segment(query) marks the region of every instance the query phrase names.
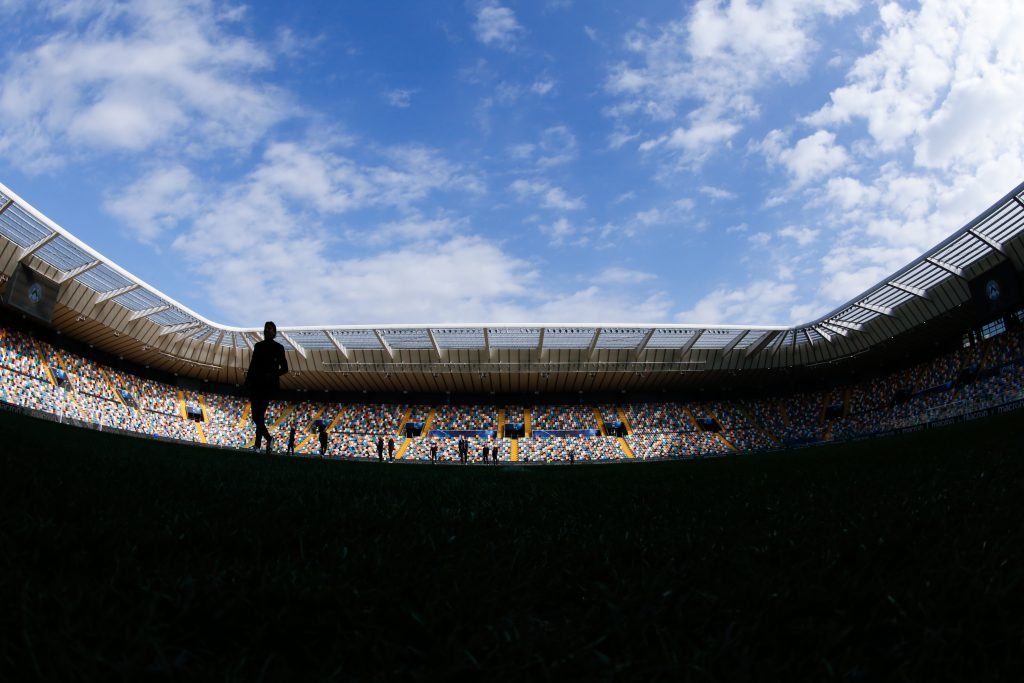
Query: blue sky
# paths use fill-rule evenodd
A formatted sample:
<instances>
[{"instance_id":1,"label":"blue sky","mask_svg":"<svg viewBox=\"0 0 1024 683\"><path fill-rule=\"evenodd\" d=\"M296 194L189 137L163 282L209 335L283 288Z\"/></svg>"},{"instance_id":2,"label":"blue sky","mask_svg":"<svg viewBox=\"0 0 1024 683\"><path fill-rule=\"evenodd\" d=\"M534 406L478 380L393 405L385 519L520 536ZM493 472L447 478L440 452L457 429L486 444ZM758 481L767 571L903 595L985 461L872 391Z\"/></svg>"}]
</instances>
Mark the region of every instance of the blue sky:
<instances>
[{"instance_id":1,"label":"blue sky","mask_svg":"<svg viewBox=\"0 0 1024 683\"><path fill-rule=\"evenodd\" d=\"M955 230L1024 179L1024 2L1006 1L901 3L819 0L598 2L533 0L252 3L151 0L0 0L6 36L0 51L0 180L79 238L154 286L215 322L241 326L314 324L580 322L783 324L807 322L856 295Z\"/></svg>"}]
</instances>

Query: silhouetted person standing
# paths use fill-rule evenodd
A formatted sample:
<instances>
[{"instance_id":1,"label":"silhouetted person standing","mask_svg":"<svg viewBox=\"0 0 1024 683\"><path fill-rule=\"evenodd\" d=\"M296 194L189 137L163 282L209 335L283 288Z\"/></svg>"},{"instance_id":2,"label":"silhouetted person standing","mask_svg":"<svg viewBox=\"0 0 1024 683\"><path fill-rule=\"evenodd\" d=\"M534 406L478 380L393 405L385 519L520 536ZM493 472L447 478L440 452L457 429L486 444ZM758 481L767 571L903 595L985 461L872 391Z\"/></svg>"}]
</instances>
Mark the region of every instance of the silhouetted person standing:
<instances>
[{"instance_id":1,"label":"silhouetted person standing","mask_svg":"<svg viewBox=\"0 0 1024 683\"><path fill-rule=\"evenodd\" d=\"M389 437L387 445L388 449L388 457L389 461L393 461L394 459L395 443L393 438Z\"/></svg>"},{"instance_id":2,"label":"silhouetted person standing","mask_svg":"<svg viewBox=\"0 0 1024 683\"><path fill-rule=\"evenodd\" d=\"M287 451L288 455L294 455L295 449L296 427L294 423L291 424L289 431L287 447Z\"/></svg>"},{"instance_id":3,"label":"silhouetted person standing","mask_svg":"<svg viewBox=\"0 0 1024 683\"><path fill-rule=\"evenodd\" d=\"M499 455L499 441L494 441L491 454L492 460L492 464L497 464Z\"/></svg>"},{"instance_id":4,"label":"silhouetted person standing","mask_svg":"<svg viewBox=\"0 0 1024 683\"><path fill-rule=\"evenodd\" d=\"M489 445L485 442L482 448L482 459L484 464L486 464L488 460L489 452Z\"/></svg>"},{"instance_id":5,"label":"silhouetted person standing","mask_svg":"<svg viewBox=\"0 0 1024 683\"><path fill-rule=\"evenodd\" d=\"M575 457L575 453L573 448L571 446L568 450L570 465L574 464Z\"/></svg>"},{"instance_id":6,"label":"silhouetted person standing","mask_svg":"<svg viewBox=\"0 0 1024 683\"><path fill-rule=\"evenodd\" d=\"M251 417L256 427L255 446L257 450L261 447L262 439L266 438L266 449L269 454L272 449L272 438L265 424L265 418L270 399L279 389L281 376L289 372L283 346L274 341L276 334L276 324L268 320L264 327L264 339L254 345L252 355L245 382L250 393L251 409Z\"/></svg>"},{"instance_id":7,"label":"silhouetted person standing","mask_svg":"<svg viewBox=\"0 0 1024 683\"><path fill-rule=\"evenodd\" d=\"M322 458L326 453L328 446L328 436L327 432L326 427L323 423L318 424L319 432L320 454Z\"/></svg>"},{"instance_id":8,"label":"silhouetted person standing","mask_svg":"<svg viewBox=\"0 0 1024 683\"><path fill-rule=\"evenodd\" d=\"M435 441L430 444L430 458L431 464L435 464L437 456L438 448L437 442Z\"/></svg>"},{"instance_id":9,"label":"silhouetted person standing","mask_svg":"<svg viewBox=\"0 0 1024 683\"><path fill-rule=\"evenodd\" d=\"M384 441L382 435L379 435L376 444L378 461L383 462Z\"/></svg>"}]
</instances>

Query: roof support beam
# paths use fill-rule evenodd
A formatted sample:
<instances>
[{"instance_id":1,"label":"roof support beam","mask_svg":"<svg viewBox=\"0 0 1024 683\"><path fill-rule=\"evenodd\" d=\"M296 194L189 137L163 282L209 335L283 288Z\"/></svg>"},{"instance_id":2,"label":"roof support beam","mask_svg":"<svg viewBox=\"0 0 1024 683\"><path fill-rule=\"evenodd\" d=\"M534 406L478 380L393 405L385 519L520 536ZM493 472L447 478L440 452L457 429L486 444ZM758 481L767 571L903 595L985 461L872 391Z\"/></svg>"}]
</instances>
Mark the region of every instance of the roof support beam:
<instances>
[{"instance_id":1,"label":"roof support beam","mask_svg":"<svg viewBox=\"0 0 1024 683\"><path fill-rule=\"evenodd\" d=\"M722 350L722 354L732 351L738 343L742 341L749 333L749 330L742 330L736 337L729 342L727 344Z\"/></svg>"},{"instance_id":2,"label":"roof support beam","mask_svg":"<svg viewBox=\"0 0 1024 683\"><path fill-rule=\"evenodd\" d=\"M787 330L779 335L775 341L773 341L771 346L768 351L769 355L776 355L786 344L786 340L791 331ZM794 339L796 333L794 329L792 332Z\"/></svg>"},{"instance_id":3,"label":"roof support beam","mask_svg":"<svg viewBox=\"0 0 1024 683\"><path fill-rule=\"evenodd\" d=\"M145 318L170 309L170 305L163 305L134 312L129 317L128 321L131 322L143 318Z\"/></svg>"},{"instance_id":4,"label":"roof support beam","mask_svg":"<svg viewBox=\"0 0 1024 683\"><path fill-rule=\"evenodd\" d=\"M827 342L831 343L833 339L830 331L825 328L821 326L815 325L813 327L818 334L822 336Z\"/></svg>"},{"instance_id":5,"label":"roof support beam","mask_svg":"<svg viewBox=\"0 0 1024 683\"><path fill-rule=\"evenodd\" d=\"M58 284L62 284L103 264L100 260L95 260L62 274L56 281Z\"/></svg>"},{"instance_id":6,"label":"roof support beam","mask_svg":"<svg viewBox=\"0 0 1024 683\"><path fill-rule=\"evenodd\" d=\"M835 319L831 319L826 322L831 327L837 327L843 329L855 331L863 331L863 324L851 322Z\"/></svg>"},{"instance_id":7,"label":"roof support beam","mask_svg":"<svg viewBox=\"0 0 1024 683\"><path fill-rule=\"evenodd\" d=\"M928 292L926 290L901 283L892 281L886 283L887 286L910 294L917 297L925 299L930 299Z\"/></svg>"},{"instance_id":8,"label":"roof support beam","mask_svg":"<svg viewBox=\"0 0 1024 683\"><path fill-rule=\"evenodd\" d=\"M827 323L828 322L823 322L819 324L820 328L828 330L836 334L840 335L844 337L848 336L849 332L847 329Z\"/></svg>"},{"instance_id":9,"label":"roof support beam","mask_svg":"<svg viewBox=\"0 0 1024 683\"><path fill-rule=\"evenodd\" d=\"M636 360L645 352L652 338L658 329L652 327L645 335L633 352L633 359Z\"/></svg>"},{"instance_id":10,"label":"roof support beam","mask_svg":"<svg viewBox=\"0 0 1024 683\"><path fill-rule=\"evenodd\" d=\"M1021 200L1018 196L1014 196L1013 198L1016 203L1022 208L1024 208L1024 201ZM0 213L2 213L2 210L0 210Z\"/></svg>"},{"instance_id":11,"label":"roof support beam","mask_svg":"<svg viewBox=\"0 0 1024 683\"><path fill-rule=\"evenodd\" d=\"M978 232L972 228L966 231L972 236L998 252L1005 257L1006 253L1003 244L989 237Z\"/></svg>"},{"instance_id":12,"label":"roof support beam","mask_svg":"<svg viewBox=\"0 0 1024 683\"><path fill-rule=\"evenodd\" d=\"M746 350L746 355L749 356L759 352L765 348L777 337L782 333L779 331L771 331L762 336L762 337L751 345Z\"/></svg>"},{"instance_id":13,"label":"roof support beam","mask_svg":"<svg viewBox=\"0 0 1024 683\"><path fill-rule=\"evenodd\" d=\"M213 335L217 332L217 329L212 327L208 327L206 332L200 335L193 338L193 341L200 343L204 343Z\"/></svg>"},{"instance_id":14,"label":"roof support beam","mask_svg":"<svg viewBox=\"0 0 1024 683\"><path fill-rule=\"evenodd\" d=\"M127 286L101 293L98 296L95 303L101 303L121 295L135 290L140 288L140 285L134 283Z\"/></svg>"},{"instance_id":15,"label":"roof support beam","mask_svg":"<svg viewBox=\"0 0 1024 683\"><path fill-rule=\"evenodd\" d=\"M588 351L588 356L592 359L596 351L602 330L601 328L597 328L594 332Z\"/></svg>"},{"instance_id":16,"label":"roof support beam","mask_svg":"<svg viewBox=\"0 0 1024 683\"><path fill-rule=\"evenodd\" d=\"M160 332L157 336L159 337L171 334L180 333L184 334L188 331L193 331L204 325L197 321L192 321L194 322L183 323L167 327Z\"/></svg>"},{"instance_id":17,"label":"roof support beam","mask_svg":"<svg viewBox=\"0 0 1024 683\"><path fill-rule=\"evenodd\" d=\"M490 338L488 326L484 326L483 330L484 342L484 350L488 357L490 357L491 348L490 345Z\"/></svg>"},{"instance_id":18,"label":"roof support beam","mask_svg":"<svg viewBox=\"0 0 1024 683\"><path fill-rule=\"evenodd\" d=\"M305 349L291 337L288 333L283 331L277 332L285 339L302 358L307 358L307 354Z\"/></svg>"},{"instance_id":19,"label":"roof support beam","mask_svg":"<svg viewBox=\"0 0 1024 683\"><path fill-rule=\"evenodd\" d=\"M19 250L18 260L21 261L35 253L44 246L58 237L60 233L53 232L25 248Z\"/></svg>"},{"instance_id":20,"label":"roof support beam","mask_svg":"<svg viewBox=\"0 0 1024 683\"><path fill-rule=\"evenodd\" d=\"M930 257L925 259L925 260L935 266L961 279L967 280L963 269L952 264Z\"/></svg>"},{"instance_id":21,"label":"roof support beam","mask_svg":"<svg viewBox=\"0 0 1024 683\"><path fill-rule=\"evenodd\" d=\"M427 330L428 336L433 347L437 360L439 361L443 360L443 355L442 350L434 334L432 329L428 327Z\"/></svg>"},{"instance_id":22,"label":"roof support beam","mask_svg":"<svg viewBox=\"0 0 1024 683\"><path fill-rule=\"evenodd\" d=\"M13 199L8 199L0 208L0 214L2 214L15 203Z\"/></svg>"},{"instance_id":23,"label":"roof support beam","mask_svg":"<svg viewBox=\"0 0 1024 683\"><path fill-rule=\"evenodd\" d=\"M394 350L387 342L384 338L380 330L375 328L373 331L381 346L391 360L394 360L395 356Z\"/></svg>"},{"instance_id":24,"label":"roof support beam","mask_svg":"<svg viewBox=\"0 0 1024 683\"><path fill-rule=\"evenodd\" d=\"M324 330L327 337L332 344L341 355L348 360L350 359L350 352L330 331Z\"/></svg>"},{"instance_id":25,"label":"roof support beam","mask_svg":"<svg viewBox=\"0 0 1024 683\"><path fill-rule=\"evenodd\" d=\"M544 351L545 327L541 327L540 330L537 349L536 350L536 354L538 359L541 357Z\"/></svg>"},{"instance_id":26,"label":"roof support beam","mask_svg":"<svg viewBox=\"0 0 1024 683\"><path fill-rule=\"evenodd\" d=\"M895 313L893 308L880 306L868 303L853 303L852 306L859 308L885 316L894 317Z\"/></svg>"},{"instance_id":27,"label":"roof support beam","mask_svg":"<svg viewBox=\"0 0 1024 683\"><path fill-rule=\"evenodd\" d=\"M679 350L682 355L690 351L694 345L703 334L706 330L700 329L702 330L695 330L695 332L684 344Z\"/></svg>"}]
</instances>

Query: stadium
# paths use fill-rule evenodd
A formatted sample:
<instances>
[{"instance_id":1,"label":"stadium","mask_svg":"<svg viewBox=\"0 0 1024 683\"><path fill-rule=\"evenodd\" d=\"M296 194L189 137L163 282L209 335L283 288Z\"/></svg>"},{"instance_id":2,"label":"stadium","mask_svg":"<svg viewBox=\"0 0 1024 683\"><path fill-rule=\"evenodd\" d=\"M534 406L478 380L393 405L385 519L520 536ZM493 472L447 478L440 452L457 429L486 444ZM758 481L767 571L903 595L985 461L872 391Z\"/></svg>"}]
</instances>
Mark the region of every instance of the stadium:
<instances>
[{"instance_id":1,"label":"stadium","mask_svg":"<svg viewBox=\"0 0 1024 683\"><path fill-rule=\"evenodd\" d=\"M1016 408L1022 397L1020 324L1024 318L1019 290L1024 219L1023 184L916 260L818 320L790 328L750 327L581 325L309 326L280 328L290 370L268 417L280 449L290 428L296 429L295 453L312 455L319 447L313 433L322 425L328 433L327 457L374 458L377 439L396 439L389 460L426 461L430 444L437 442L441 461L456 460L455 441L470 438L474 460L485 446L498 449L499 459L514 464L583 461L643 460L755 452L925 427ZM10 309L51 326L57 345L9 325L5 335L4 401L73 423L233 449L253 446L246 395L239 391L261 330L231 328L209 321L94 251L1 185L0 235L4 241L4 299Z\"/></svg>"},{"instance_id":2,"label":"stadium","mask_svg":"<svg viewBox=\"0 0 1024 683\"><path fill-rule=\"evenodd\" d=\"M642 0L636 3L508 0L283 3L227 0L0 0L0 308L0 681L1021 681L1024 662L1024 126L1024 4L1016 0Z\"/></svg>"},{"instance_id":3,"label":"stadium","mask_svg":"<svg viewBox=\"0 0 1024 683\"><path fill-rule=\"evenodd\" d=\"M1020 286L1024 205L1022 184L919 258L821 319L796 327L497 325L281 328L291 371L268 416L280 452L289 426L297 426L296 456L319 456L315 428L325 425L330 445L321 462L253 454L243 376L260 330L230 328L207 320L107 260L2 185L0 192L4 301L2 390L7 504L57 495L65 506L60 530L41 519L17 532L48 537L8 553L8 574L68 562L55 597L23 593L22 629L34 639L28 647L6 646L5 663L43 677L223 674L363 678L481 675L508 677L606 676L612 669L649 679L661 671L715 678L915 676L940 664L953 678L1001 671L1020 656L1019 589L1012 588L1019 552L1019 466L1014 457L1024 388ZM124 644L104 615L126 612L141 632ZM470 441L470 468L455 467L459 438ZM529 483L496 474L525 469L539 473ZM80 629L94 616L102 622L95 643ZM384 458L373 446L381 436L397 444ZM269 610L280 614L259 627L244 622ZM73 621L52 631L47 609ZM206 624L199 616L226 602L223 615ZM430 443L439 445L439 468L428 467ZM422 466L376 469L378 459ZM561 469L569 463L606 463L606 467ZM116 606L126 589L139 604ZM908 565L893 574L878 568L892 562ZM242 533L224 549L215 538ZM236 630L227 641L209 628ZM1008 618L1003 631L989 610ZM775 591L766 603L760 581Z\"/></svg>"}]
</instances>

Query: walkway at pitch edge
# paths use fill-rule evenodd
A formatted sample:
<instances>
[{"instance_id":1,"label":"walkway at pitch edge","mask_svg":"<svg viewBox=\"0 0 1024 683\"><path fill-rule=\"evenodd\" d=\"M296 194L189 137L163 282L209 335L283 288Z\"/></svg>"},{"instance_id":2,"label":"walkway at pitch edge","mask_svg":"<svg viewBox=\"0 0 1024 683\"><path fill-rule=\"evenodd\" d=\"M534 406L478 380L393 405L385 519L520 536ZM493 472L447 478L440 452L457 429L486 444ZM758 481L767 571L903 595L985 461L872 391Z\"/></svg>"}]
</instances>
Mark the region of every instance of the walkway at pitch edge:
<instances>
[{"instance_id":1,"label":"walkway at pitch edge","mask_svg":"<svg viewBox=\"0 0 1024 683\"><path fill-rule=\"evenodd\" d=\"M738 450L729 439L725 436L723 423L707 404L702 404L701 406L704 412L723 430L715 433L719 438L731 451L735 453L739 452Z\"/></svg>"},{"instance_id":2,"label":"walkway at pitch edge","mask_svg":"<svg viewBox=\"0 0 1024 683\"><path fill-rule=\"evenodd\" d=\"M53 386L60 387L55 377L43 351L37 340L33 339L34 344L41 361L42 366L46 372L47 377ZM77 408L81 409L76 396L77 392L71 389L65 389L65 397L70 397L70 401L74 403ZM65 373L65 377L70 376L58 350L56 353L57 360L60 365L60 369Z\"/></svg>"},{"instance_id":3,"label":"walkway at pitch edge","mask_svg":"<svg viewBox=\"0 0 1024 683\"><path fill-rule=\"evenodd\" d=\"M617 410L618 417L625 427L627 434L631 434L633 430L629 421L623 408L619 407ZM619 437L618 441L621 449L629 459L635 459L635 454L624 438Z\"/></svg>"},{"instance_id":4,"label":"walkway at pitch edge","mask_svg":"<svg viewBox=\"0 0 1024 683\"><path fill-rule=\"evenodd\" d=\"M296 453L301 452L304 447L308 444L310 440L314 438L314 434L313 431L307 428L306 436L302 438L302 441L296 446L295 451ZM326 406L322 406L313 417L309 424L311 427L322 416L326 409Z\"/></svg>"},{"instance_id":5,"label":"walkway at pitch edge","mask_svg":"<svg viewBox=\"0 0 1024 683\"><path fill-rule=\"evenodd\" d=\"M401 437L405 432L405 427L411 416L412 406L405 412L397 430L396 436ZM396 461L403 458L412 441L412 438L404 438L395 456ZM422 430L420 438L427 433L436 413L434 409L430 409Z\"/></svg>"},{"instance_id":6,"label":"walkway at pitch edge","mask_svg":"<svg viewBox=\"0 0 1024 683\"><path fill-rule=\"evenodd\" d=\"M209 412L205 400L205 395L199 392L198 397L203 416L203 421L208 420ZM205 435L205 430L202 430L202 424L198 425L200 430L200 434L202 438L204 443L208 443L207 439Z\"/></svg>"},{"instance_id":7,"label":"walkway at pitch edge","mask_svg":"<svg viewBox=\"0 0 1024 683\"><path fill-rule=\"evenodd\" d=\"M289 404L286 404L285 408L282 412L273 422L273 423L267 426L267 431L272 434L282 422L286 420L291 413L294 412L294 407ZM252 448L255 444L255 435L247 444L247 448Z\"/></svg>"},{"instance_id":8,"label":"walkway at pitch edge","mask_svg":"<svg viewBox=\"0 0 1024 683\"><path fill-rule=\"evenodd\" d=\"M178 388L177 395L180 414L183 421L188 421L187 406L184 395L184 391ZM202 444L207 444L207 440L201 422L196 422L195 424L197 433Z\"/></svg>"}]
</instances>

